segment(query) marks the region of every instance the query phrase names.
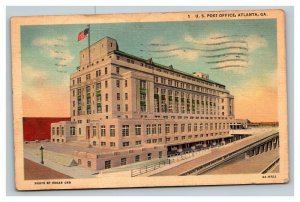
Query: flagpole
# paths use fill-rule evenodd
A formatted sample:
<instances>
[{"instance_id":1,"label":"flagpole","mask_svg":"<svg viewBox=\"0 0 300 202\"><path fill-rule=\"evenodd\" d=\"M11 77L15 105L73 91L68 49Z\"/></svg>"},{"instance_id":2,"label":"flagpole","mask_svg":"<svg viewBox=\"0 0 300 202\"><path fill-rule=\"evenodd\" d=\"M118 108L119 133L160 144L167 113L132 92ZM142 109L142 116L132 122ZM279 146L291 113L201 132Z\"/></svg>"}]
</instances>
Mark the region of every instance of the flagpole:
<instances>
[{"instance_id":1,"label":"flagpole","mask_svg":"<svg viewBox=\"0 0 300 202\"><path fill-rule=\"evenodd\" d=\"M89 57L89 66L91 63L90 50L90 35L91 31L90 28L90 24L88 24L88 30L89 28L88 37L88 43Z\"/></svg>"}]
</instances>

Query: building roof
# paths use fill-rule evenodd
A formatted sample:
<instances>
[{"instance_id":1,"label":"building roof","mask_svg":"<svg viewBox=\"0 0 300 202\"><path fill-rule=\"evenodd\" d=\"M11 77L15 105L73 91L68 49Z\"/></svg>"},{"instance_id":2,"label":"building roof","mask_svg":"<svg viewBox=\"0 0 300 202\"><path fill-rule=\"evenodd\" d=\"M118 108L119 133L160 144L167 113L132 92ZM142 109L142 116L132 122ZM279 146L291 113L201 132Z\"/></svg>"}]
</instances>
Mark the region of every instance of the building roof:
<instances>
[{"instance_id":1,"label":"building roof","mask_svg":"<svg viewBox=\"0 0 300 202\"><path fill-rule=\"evenodd\" d=\"M196 79L210 83L216 84L223 87L225 90L225 85L219 83L212 80L199 77L196 76L192 74L176 69L174 69L172 65L168 66L153 62L152 58L148 59L146 59L139 57L136 56L119 50L119 47L116 39L112 38L108 36L105 36L91 45L89 46L92 46L96 44L106 38L111 39L116 41L117 45L117 50L113 51L113 53L114 53L128 57L134 59L144 62L144 63L153 65L162 69L168 70L177 73L187 76L191 78ZM82 51L89 47L87 47L82 50L80 51Z\"/></svg>"},{"instance_id":2,"label":"building roof","mask_svg":"<svg viewBox=\"0 0 300 202\"><path fill-rule=\"evenodd\" d=\"M25 141L46 140L51 138L51 123L55 123L61 121L70 121L70 117L23 117L23 129L24 141Z\"/></svg>"},{"instance_id":3,"label":"building roof","mask_svg":"<svg viewBox=\"0 0 300 202\"><path fill-rule=\"evenodd\" d=\"M153 65L162 69L163 69L175 72L176 73L182 74L189 77L203 81L216 84L221 86L225 88L225 85L218 83L209 79L207 79L201 78L189 73L176 69L174 69L172 65L168 66L163 65L158 63L153 62L151 58L147 60L140 57L135 56L119 50L115 50L114 53L124 56L141 61L146 63L149 64Z\"/></svg>"}]
</instances>

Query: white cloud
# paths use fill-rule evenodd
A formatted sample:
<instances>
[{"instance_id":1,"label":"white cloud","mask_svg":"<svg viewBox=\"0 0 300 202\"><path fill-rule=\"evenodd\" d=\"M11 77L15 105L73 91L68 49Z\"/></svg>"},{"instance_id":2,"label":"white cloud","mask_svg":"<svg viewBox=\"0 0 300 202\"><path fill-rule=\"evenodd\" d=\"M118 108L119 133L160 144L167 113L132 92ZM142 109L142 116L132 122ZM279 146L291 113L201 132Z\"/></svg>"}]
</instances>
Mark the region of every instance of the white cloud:
<instances>
[{"instance_id":1,"label":"white cloud","mask_svg":"<svg viewBox=\"0 0 300 202\"><path fill-rule=\"evenodd\" d=\"M253 51L257 49L267 47L267 41L264 37L256 35L250 35L246 37L245 36L244 40L247 41L249 50L249 52Z\"/></svg>"},{"instance_id":2,"label":"white cloud","mask_svg":"<svg viewBox=\"0 0 300 202\"><path fill-rule=\"evenodd\" d=\"M200 45L204 46L202 45L206 44L220 42L227 40L223 38L219 38L219 39L216 37L220 37L225 35L221 33L219 33L215 32L217 33L212 33L206 37L203 37L195 38L189 35L187 35L184 37L184 41L190 43L192 43L196 45L197 43L198 47Z\"/></svg>"},{"instance_id":3,"label":"white cloud","mask_svg":"<svg viewBox=\"0 0 300 202\"><path fill-rule=\"evenodd\" d=\"M74 57L71 53L70 50L66 49L62 52L58 52L53 49L49 49L48 52L49 52L49 56L54 59L57 59L59 65L67 65L71 63L73 61Z\"/></svg>"},{"instance_id":4,"label":"white cloud","mask_svg":"<svg viewBox=\"0 0 300 202\"><path fill-rule=\"evenodd\" d=\"M32 41L32 44L36 46L50 46L61 45L65 45L63 44L67 41L67 37L65 36L58 36L60 37L52 38L47 38L41 37L37 38Z\"/></svg>"},{"instance_id":5,"label":"white cloud","mask_svg":"<svg viewBox=\"0 0 300 202\"><path fill-rule=\"evenodd\" d=\"M176 57L180 59L192 61L197 60L200 56L200 51L196 50L191 50L179 49L181 47L177 46L171 46L168 48L173 49L178 49L168 53L170 55L176 55Z\"/></svg>"},{"instance_id":6,"label":"white cloud","mask_svg":"<svg viewBox=\"0 0 300 202\"><path fill-rule=\"evenodd\" d=\"M48 38L42 37L34 39L32 42L33 45L41 48L44 53L45 51L45 55L48 56L54 60L56 61L54 62L60 66L54 66L57 68L61 70L67 65L71 64L71 63L74 59L74 57L68 47L68 39L67 37L63 35L64 36L59 36L55 38Z\"/></svg>"},{"instance_id":7,"label":"white cloud","mask_svg":"<svg viewBox=\"0 0 300 202\"><path fill-rule=\"evenodd\" d=\"M22 70L23 80L25 87L35 86L39 86L44 84L47 80L49 77L47 72L36 68L34 68L31 66L25 66L21 68L23 69Z\"/></svg>"}]
</instances>

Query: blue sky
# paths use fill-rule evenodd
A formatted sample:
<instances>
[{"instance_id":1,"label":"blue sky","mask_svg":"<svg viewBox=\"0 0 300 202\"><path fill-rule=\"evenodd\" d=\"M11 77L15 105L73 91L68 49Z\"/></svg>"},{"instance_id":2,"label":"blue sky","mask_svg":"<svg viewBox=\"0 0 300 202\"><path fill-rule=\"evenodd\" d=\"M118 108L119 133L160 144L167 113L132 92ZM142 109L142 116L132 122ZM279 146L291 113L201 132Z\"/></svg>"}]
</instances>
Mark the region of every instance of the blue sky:
<instances>
[{"instance_id":1,"label":"blue sky","mask_svg":"<svg viewBox=\"0 0 300 202\"><path fill-rule=\"evenodd\" d=\"M276 81L269 81L276 75L277 63L277 43L276 20L270 19L264 20L237 20L215 21L162 22L146 23L124 23L102 24L91 24L91 44L106 36L110 36L118 41L120 50L146 59L151 58L156 62L161 64L168 65L172 64L174 68L191 73L194 72L201 72L208 73L211 79L215 81L226 85L228 89L237 94L241 94L241 89L248 87L249 83L262 88L265 83L269 88L277 89ZM78 24L74 25L53 25L31 26L23 26L21 30L21 41L23 80L24 87L23 92L33 100L37 101L43 97L40 92L42 87L49 85L55 86L60 89L68 88L68 80L70 73L74 72L79 64L79 51L88 45L88 40L77 42L77 37L78 33L86 28L86 24ZM243 52L240 50L229 49L225 51L210 52L204 51L212 47L202 44L211 44L225 41L244 41L246 44L231 43L222 45L217 47L239 46L246 45L247 47L245 62L237 62L238 66L242 64L245 67L235 67L220 69L211 69L218 67L219 63L210 63L221 58L206 58L207 55L219 54L233 52ZM63 90L66 97L68 92ZM247 95L243 93L243 96L251 96L251 94ZM227 38L219 38L227 35ZM64 58L64 60L57 59Z\"/></svg>"}]
</instances>

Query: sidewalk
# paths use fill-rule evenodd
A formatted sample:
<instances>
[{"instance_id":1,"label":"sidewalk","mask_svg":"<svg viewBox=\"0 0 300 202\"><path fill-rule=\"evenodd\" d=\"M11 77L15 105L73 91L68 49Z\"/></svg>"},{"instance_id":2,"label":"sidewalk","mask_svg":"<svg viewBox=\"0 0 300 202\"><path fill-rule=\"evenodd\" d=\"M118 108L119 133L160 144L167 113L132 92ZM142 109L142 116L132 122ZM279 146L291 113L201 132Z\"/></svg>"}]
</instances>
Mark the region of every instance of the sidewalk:
<instances>
[{"instance_id":1,"label":"sidewalk","mask_svg":"<svg viewBox=\"0 0 300 202\"><path fill-rule=\"evenodd\" d=\"M58 164L58 163L53 162L48 159L44 159L44 166L45 166L56 171L71 177L74 178L94 178L96 177L95 173L97 173L97 171L91 170L81 167L76 166L70 167ZM24 158L40 164L40 156L37 156L25 151L24 152Z\"/></svg>"}]
</instances>

